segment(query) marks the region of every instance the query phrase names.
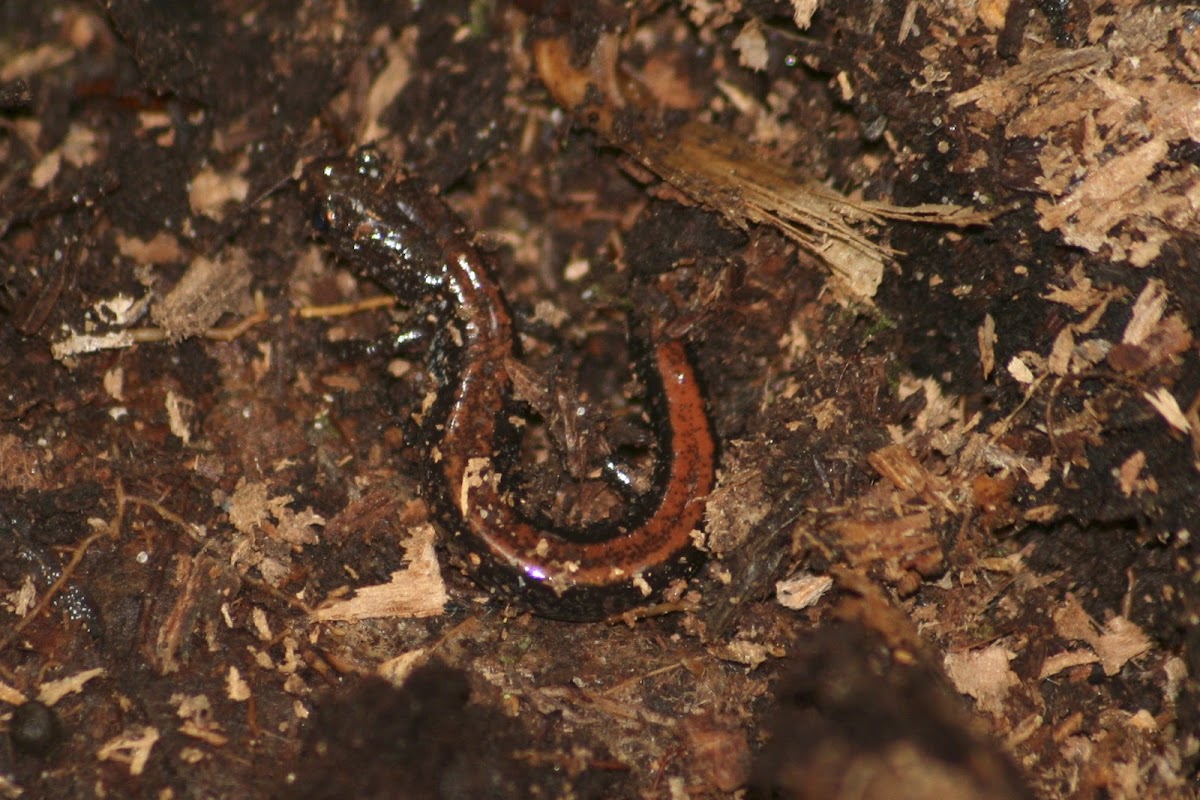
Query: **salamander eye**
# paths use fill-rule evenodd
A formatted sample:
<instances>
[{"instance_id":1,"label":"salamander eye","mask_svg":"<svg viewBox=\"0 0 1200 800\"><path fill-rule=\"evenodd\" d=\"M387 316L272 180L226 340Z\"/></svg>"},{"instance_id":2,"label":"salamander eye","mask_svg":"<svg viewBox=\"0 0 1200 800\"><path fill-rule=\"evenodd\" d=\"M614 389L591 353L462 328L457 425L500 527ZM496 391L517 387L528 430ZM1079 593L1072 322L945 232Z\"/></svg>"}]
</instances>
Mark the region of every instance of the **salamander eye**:
<instances>
[{"instance_id":1,"label":"salamander eye","mask_svg":"<svg viewBox=\"0 0 1200 800\"><path fill-rule=\"evenodd\" d=\"M314 229L318 234L323 236L329 233L333 228L336 221L336 214L332 208L324 205L319 205L314 211L312 216L311 223Z\"/></svg>"}]
</instances>

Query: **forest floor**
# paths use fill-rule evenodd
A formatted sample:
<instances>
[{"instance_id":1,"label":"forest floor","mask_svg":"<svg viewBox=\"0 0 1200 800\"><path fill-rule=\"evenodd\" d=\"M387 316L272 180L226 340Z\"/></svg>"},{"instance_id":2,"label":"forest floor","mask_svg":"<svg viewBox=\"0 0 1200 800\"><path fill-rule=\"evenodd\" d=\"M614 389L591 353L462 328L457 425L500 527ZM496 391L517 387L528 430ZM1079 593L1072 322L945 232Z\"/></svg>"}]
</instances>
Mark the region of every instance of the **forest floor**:
<instances>
[{"instance_id":1,"label":"forest floor","mask_svg":"<svg viewBox=\"0 0 1200 800\"><path fill-rule=\"evenodd\" d=\"M0 716L0 797L434 797L1159 798L1200 796L1200 571L1192 526L1200 517L1200 356L1190 330L1200 319L1200 13L1146 2L691 0L607 5L548 0L400 3L323 0L197 3L7 1L0 8ZM423 338L424 310L351 275L309 226L312 214L293 179L307 161L369 144L438 192L465 220L509 300L529 382L519 490L561 524L605 518L613 493L586 478L617 444L642 445L632 471L653 485L649 403L625 342L637 319L685 340L704 390L719 466L705 514L707 565L661 603L604 623L546 620L480 589L447 553L423 495L428 448L416 423L439 377Z\"/></svg>"}]
</instances>

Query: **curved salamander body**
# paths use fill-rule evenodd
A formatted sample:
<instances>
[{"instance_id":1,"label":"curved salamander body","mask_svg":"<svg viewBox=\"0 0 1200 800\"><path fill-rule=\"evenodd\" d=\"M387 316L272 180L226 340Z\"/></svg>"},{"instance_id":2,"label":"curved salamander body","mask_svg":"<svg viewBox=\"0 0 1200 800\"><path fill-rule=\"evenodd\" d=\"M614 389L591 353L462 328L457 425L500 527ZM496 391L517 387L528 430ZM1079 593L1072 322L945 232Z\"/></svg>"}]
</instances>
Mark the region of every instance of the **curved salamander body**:
<instances>
[{"instance_id":1,"label":"curved salamander body","mask_svg":"<svg viewBox=\"0 0 1200 800\"><path fill-rule=\"evenodd\" d=\"M317 204L314 225L333 250L361 276L374 281L404 302L428 301L444 322L451 355L447 379L424 422L429 438L426 492L452 543L477 580L549 617L577 620L598 619L654 599L669 583L690 574L702 560L696 539L714 474L714 446L701 393L682 342L673 339L645 347L652 419L659 439L654 492L598 537L594 526L578 531L535 524L521 515L504 487L498 441L507 428L512 384L506 365L516 353L513 325L503 294L454 212L416 180L389 181L377 156L366 150L357 157L317 161L306 168L302 186Z\"/></svg>"}]
</instances>

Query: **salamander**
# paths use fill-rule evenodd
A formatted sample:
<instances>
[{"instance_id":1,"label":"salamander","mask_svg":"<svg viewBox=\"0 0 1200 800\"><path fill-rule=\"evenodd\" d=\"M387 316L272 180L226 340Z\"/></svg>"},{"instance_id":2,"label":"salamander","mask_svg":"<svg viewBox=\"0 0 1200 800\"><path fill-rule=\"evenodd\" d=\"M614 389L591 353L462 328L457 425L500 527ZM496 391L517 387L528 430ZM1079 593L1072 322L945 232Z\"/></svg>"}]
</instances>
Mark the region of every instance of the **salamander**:
<instances>
[{"instance_id":1,"label":"salamander","mask_svg":"<svg viewBox=\"0 0 1200 800\"><path fill-rule=\"evenodd\" d=\"M457 553L476 582L542 616L579 621L600 619L658 599L669 585L692 574L703 558L701 523L714 478L715 450L703 395L682 340L631 342L648 393L647 408L657 440L652 487L617 519L585 526L561 527L519 510L505 473L511 459L502 443L512 438L513 388L508 366L518 354L513 322L504 294L459 217L419 179L393 176L379 154L366 148L354 156L316 160L304 167L301 188L315 206L313 222L318 235L357 276L374 282L406 304L422 303L438 320L444 361L437 398L423 416L426 450L423 491L453 553Z\"/></svg>"}]
</instances>

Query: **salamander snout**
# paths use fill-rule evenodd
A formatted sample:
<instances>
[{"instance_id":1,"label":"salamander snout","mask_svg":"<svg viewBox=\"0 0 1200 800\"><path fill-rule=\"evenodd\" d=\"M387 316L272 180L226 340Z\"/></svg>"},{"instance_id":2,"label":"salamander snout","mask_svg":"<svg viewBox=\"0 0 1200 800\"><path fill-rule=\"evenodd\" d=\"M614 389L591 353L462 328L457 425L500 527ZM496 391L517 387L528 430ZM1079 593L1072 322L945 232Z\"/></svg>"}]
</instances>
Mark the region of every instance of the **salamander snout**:
<instances>
[{"instance_id":1,"label":"salamander snout","mask_svg":"<svg viewBox=\"0 0 1200 800\"><path fill-rule=\"evenodd\" d=\"M448 258L439 233L444 229L456 227L451 213L416 181L394 178L379 152L366 148L348 156L314 159L303 168L299 183L301 193L310 205L310 221L315 232L346 265L381 284L386 290L409 301L439 291L443 277L440 267Z\"/></svg>"}]
</instances>

